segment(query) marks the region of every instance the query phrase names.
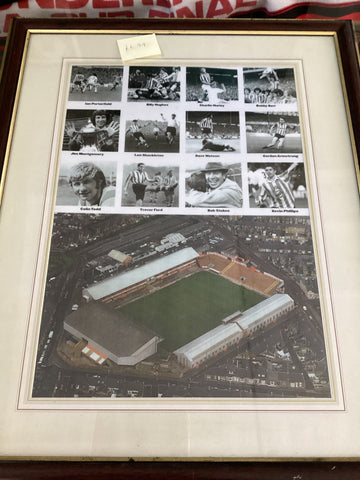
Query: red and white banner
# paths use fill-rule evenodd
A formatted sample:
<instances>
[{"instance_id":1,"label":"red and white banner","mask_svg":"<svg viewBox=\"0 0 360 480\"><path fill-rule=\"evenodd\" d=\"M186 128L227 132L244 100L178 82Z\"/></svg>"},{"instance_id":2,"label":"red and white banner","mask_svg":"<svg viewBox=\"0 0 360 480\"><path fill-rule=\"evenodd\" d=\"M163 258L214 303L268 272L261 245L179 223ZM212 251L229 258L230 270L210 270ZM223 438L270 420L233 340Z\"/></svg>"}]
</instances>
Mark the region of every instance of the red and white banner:
<instances>
[{"instance_id":1,"label":"red and white banner","mask_svg":"<svg viewBox=\"0 0 360 480\"><path fill-rule=\"evenodd\" d=\"M290 1L286 0L23 0L11 3L10 0L2 0L0 5L0 37L6 37L12 17L32 17L45 18L54 17L111 18L119 17L156 18L220 18L224 17L281 18L345 18L360 20L360 1L339 2L338 0L327 0L319 2Z\"/></svg>"}]
</instances>

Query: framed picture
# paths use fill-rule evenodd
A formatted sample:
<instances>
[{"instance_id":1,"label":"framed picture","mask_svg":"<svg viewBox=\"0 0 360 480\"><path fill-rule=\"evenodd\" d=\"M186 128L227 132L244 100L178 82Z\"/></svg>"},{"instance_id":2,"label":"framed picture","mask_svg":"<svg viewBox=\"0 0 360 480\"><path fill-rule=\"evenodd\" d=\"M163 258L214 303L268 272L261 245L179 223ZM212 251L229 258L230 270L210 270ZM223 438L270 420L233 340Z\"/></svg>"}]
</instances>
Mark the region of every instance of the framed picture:
<instances>
[{"instance_id":1,"label":"framed picture","mask_svg":"<svg viewBox=\"0 0 360 480\"><path fill-rule=\"evenodd\" d=\"M6 458L109 459L354 459L358 457L359 391L356 366L359 331L359 216L360 82L352 24L346 21L313 21L53 20L15 19L7 46L0 91L0 155L3 162L0 242L2 254L1 340L3 391L0 401L2 430L1 455ZM155 42L161 54L148 55L149 42ZM134 52L124 61L120 53Z\"/></svg>"}]
</instances>

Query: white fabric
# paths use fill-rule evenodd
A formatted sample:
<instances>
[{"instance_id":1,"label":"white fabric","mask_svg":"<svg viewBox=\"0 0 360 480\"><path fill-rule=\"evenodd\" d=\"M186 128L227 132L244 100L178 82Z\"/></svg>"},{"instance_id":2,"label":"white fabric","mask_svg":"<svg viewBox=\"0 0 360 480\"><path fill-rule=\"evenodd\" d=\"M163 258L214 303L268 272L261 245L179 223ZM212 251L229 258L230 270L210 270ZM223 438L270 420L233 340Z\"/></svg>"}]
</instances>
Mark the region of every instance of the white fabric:
<instances>
[{"instance_id":1,"label":"white fabric","mask_svg":"<svg viewBox=\"0 0 360 480\"><path fill-rule=\"evenodd\" d=\"M319 8L324 7L335 7L339 9L354 6L354 11L359 12L359 2L351 1L340 2L336 0L325 0L317 2L305 2L301 0L250 0L110 0L23 0L19 2L9 3L0 8L0 37L5 37L8 33L11 17L16 16L22 17L45 18L66 16L71 17L106 18L129 18L133 17L140 18L218 18L234 16L246 16L252 12L257 12L261 11L272 16L288 13L291 7L301 6L304 11L294 13L298 15L304 14L307 8L315 5ZM349 11L336 13L335 8L331 8L328 14L332 16L349 15ZM360 18L359 13L347 18ZM327 15L325 10L322 15Z\"/></svg>"}]
</instances>

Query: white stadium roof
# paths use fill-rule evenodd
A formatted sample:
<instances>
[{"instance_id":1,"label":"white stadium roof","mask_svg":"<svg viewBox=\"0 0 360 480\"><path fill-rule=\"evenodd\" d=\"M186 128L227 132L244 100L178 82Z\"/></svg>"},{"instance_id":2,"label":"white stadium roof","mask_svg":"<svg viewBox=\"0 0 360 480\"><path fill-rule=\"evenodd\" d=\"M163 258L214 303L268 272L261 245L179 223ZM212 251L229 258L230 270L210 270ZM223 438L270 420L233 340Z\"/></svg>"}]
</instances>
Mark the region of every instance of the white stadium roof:
<instances>
[{"instance_id":1,"label":"white stadium roof","mask_svg":"<svg viewBox=\"0 0 360 480\"><path fill-rule=\"evenodd\" d=\"M241 330L236 323L228 323L230 324L222 325L218 326L178 349L173 353L178 354L184 354L189 360L193 360L207 350L213 348L215 344L221 343L225 340L231 336L241 332Z\"/></svg>"},{"instance_id":2,"label":"white stadium roof","mask_svg":"<svg viewBox=\"0 0 360 480\"><path fill-rule=\"evenodd\" d=\"M290 296L286 294L275 294L270 297L255 305L249 309L245 311L238 321L242 328L246 330L251 326L251 324L260 319L271 312L274 312L281 309L287 305L290 305L294 303Z\"/></svg>"},{"instance_id":3,"label":"white stadium roof","mask_svg":"<svg viewBox=\"0 0 360 480\"><path fill-rule=\"evenodd\" d=\"M251 326L251 324L255 322L264 316L281 309L287 305L291 305L294 303L290 296L286 294L275 294L247 310L238 318L236 322L232 323L223 324L211 330L173 352L176 354L181 354L187 357L190 361L194 361L199 356L209 349L213 348L216 344L220 344L225 340L241 332L241 328L245 330Z\"/></svg>"},{"instance_id":4,"label":"white stadium roof","mask_svg":"<svg viewBox=\"0 0 360 480\"><path fill-rule=\"evenodd\" d=\"M89 286L86 290L93 299L97 300L135 284L142 282L151 277L158 275L165 271L173 268L181 264L197 258L198 254L193 248L188 247L145 264L137 268L133 268L129 271L108 279L100 283Z\"/></svg>"}]
</instances>

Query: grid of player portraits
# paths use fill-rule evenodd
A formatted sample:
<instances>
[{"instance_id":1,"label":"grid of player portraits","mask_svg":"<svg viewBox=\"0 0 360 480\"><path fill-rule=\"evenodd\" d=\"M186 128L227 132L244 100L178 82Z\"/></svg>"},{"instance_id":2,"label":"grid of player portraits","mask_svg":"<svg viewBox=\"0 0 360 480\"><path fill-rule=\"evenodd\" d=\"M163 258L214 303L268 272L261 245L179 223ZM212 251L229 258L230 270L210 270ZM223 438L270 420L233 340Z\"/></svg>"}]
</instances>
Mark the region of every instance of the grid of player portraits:
<instances>
[{"instance_id":1,"label":"grid of player portraits","mask_svg":"<svg viewBox=\"0 0 360 480\"><path fill-rule=\"evenodd\" d=\"M225 67L215 66L128 66L92 65L72 65L68 85L67 102L62 142L56 205L57 212L152 213L168 213L270 215L276 213L307 215L308 211L307 190L303 157L303 142L297 98L295 67L288 66Z\"/></svg>"}]
</instances>

